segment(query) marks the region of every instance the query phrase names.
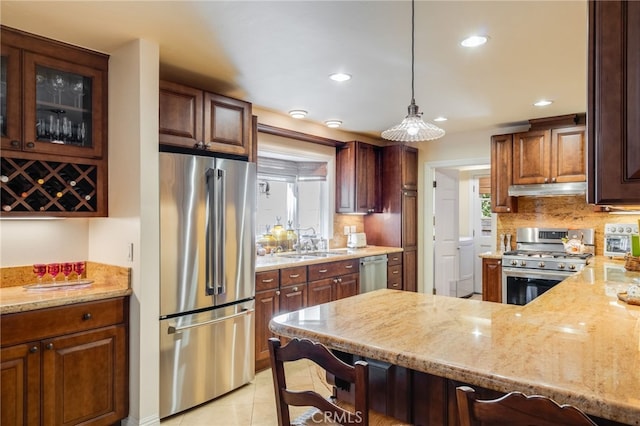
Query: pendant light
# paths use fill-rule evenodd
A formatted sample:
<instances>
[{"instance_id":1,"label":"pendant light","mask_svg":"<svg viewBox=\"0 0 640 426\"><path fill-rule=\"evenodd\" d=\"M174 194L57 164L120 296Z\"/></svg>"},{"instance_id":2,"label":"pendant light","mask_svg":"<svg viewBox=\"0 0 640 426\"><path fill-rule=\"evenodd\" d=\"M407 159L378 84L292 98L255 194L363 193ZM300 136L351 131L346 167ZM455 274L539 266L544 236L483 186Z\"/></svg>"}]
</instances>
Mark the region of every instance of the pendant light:
<instances>
[{"instance_id":1,"label":"pendant light","mask_svg":"<svg viewBox=\"0 0 640 426\"><path fill-rule=\"evenodd\" d=\"M408 114L401 123L381 133L381 136L385 139L400 142L414 142L434 140L444 136L445 132L444 130L430 123L424 122L418 107L415 103L414 92L415 32L415 0L412 0L412 41L411 64L411 102L408 108Z\"/></svg>"}]
</instances>

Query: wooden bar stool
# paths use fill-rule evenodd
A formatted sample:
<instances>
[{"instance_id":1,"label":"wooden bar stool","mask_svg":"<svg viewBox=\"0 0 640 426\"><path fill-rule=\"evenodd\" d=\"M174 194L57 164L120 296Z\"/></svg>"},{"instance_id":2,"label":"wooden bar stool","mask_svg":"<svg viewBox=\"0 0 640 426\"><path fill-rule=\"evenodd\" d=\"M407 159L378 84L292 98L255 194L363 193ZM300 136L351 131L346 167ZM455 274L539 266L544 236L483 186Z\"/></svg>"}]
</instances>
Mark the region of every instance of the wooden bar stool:
<instances>
[{"instance_id":1,"label":"wooden bar stool","mask_svg":"<svg viewBox=\"0 0 640 426\"><path fill-rule=\"evenodd\" d=\"M277 405L278 422L279 426L300 425L401 425L405 424L400 421L369 410L368 373L368 364L363 361L357 361L354 366L349 365L340 360L323 345L306 339L293 339L283 347L278 338L270 338L268 343ZM312 390L299 391L289 390L286 385L284 363L302 359L307 359L315 363L331 374L355 385L355 406L336 400L333 396L325 397ZM304 406L315 407L291 422L289 411L289 406Z\"/></svg>"},{"instance_id":2,"label":"wooden bar stool","mask_svg":"<svg viewBox=\"0 0 640 426\"><path fill-rule=\"evenodd\" d=\"M512 392L495 400L477 400L475 390L466 386L461 386L456 388L457 403L461 426L569 426L598 426L576 407L568 405L560 405L548 397L540 396L527 396L519 392Z\"/></svg>"}]
</instances>

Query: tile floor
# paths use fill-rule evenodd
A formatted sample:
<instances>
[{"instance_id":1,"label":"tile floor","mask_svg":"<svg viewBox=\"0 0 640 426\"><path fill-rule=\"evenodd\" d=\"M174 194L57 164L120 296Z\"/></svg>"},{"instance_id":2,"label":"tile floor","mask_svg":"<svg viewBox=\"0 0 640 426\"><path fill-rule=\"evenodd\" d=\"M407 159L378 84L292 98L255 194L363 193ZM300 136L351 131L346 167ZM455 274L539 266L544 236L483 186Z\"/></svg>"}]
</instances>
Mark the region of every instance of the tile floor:
<instances>
[{"instance_id":1,"label":"tile floor","mask_svg":"<svg viewBox=\"0 0 640 426\"><path fill-rule=\"evenodd\" d=\"M267 369L257 373L255 379L250 383L213 401L194 408L161 421L161 426L277 426L277 418L271 370ZM305 389L314 389L319 393L327 396L331 394L331 388L326 382L323 369L305 360L285 364L287 380L287 384L290 388ZM291 416L296 417L304 412L309 408L303 407L291 407Z\"/></svg>"}]
</instances>

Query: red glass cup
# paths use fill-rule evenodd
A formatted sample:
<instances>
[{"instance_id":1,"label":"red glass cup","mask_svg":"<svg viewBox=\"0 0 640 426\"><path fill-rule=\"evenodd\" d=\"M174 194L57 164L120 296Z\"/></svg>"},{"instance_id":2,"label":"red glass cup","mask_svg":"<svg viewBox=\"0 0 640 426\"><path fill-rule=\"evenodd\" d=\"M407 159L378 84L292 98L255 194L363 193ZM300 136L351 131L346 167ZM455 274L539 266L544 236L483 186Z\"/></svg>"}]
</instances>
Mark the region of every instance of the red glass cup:
<instances>
[{"instance_id":1,"label":"red glass cup","mask_svg":"<svg viewBox=\"0 0 640 426\"><path fill-rule=\"evenodd\" d=\"M74 264L69 262L65 262L64 264L63 262L61 269L66 281L68 281L69 278L68 278L71 273L74 269Z\"/></svg>"},{"instance_id":2,"label":"red glass cup","mask_svg":"<svg viewBox=\"0 0 640 426\"><path fill-rule=\"evenodd\" d=\"M47 265L48 272L51 276L52 277L52 281L55 282L57 276L60 272L60 264L58 263L52 263Z\"/></svg>"},{"instance_id":3,"label":"red glass cup","mask_svg":"<svg viewBox=\"0 0 640 426\"><path fill-rule=\"evenodd\" d=\"M85 269L85 262L74 262L73 265L73 269L77 274L77 279L80 280L83 273L84 273Z\"/></svg>"},{"instance_id":4,"label":"red glass cup","mask_svg":"<svg viewBox=\"0 0 640 426\"><path fill-rule=\"evenodd\" d=\"M34 264L33 267L33 271L36 275L39 283L43 282L42 281L43 276L47 273L47 265L45 264Z\"/></svg>"}]
</instances>

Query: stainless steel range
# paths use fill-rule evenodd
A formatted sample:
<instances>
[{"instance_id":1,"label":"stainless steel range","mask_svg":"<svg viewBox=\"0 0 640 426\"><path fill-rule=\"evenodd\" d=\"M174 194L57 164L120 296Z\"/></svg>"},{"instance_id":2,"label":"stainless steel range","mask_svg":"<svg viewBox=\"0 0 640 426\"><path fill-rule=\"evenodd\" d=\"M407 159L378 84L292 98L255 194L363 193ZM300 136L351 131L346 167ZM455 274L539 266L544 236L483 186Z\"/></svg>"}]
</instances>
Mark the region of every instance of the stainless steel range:
<instances>
[{"instance_id":1,"label":"stainless steel range","mask_svg":"<svg viewBox=\"0 0 640 426\"><path fill-rule=\"evenodd\" d=\"M594 229L540 228L518 228L516 235L516 250L505 252L502 258L502 295L504 303L523 305L531 301L574 273L583 269L588 263L594 252ZM573 249L576 253L568 253L563 240Z\"/></svg>"}]
</instances>

